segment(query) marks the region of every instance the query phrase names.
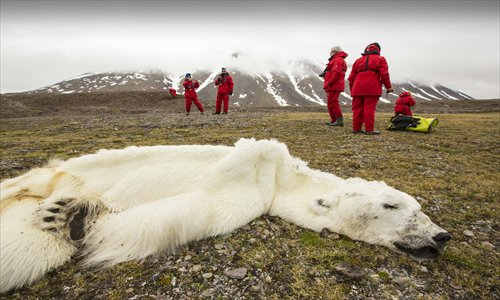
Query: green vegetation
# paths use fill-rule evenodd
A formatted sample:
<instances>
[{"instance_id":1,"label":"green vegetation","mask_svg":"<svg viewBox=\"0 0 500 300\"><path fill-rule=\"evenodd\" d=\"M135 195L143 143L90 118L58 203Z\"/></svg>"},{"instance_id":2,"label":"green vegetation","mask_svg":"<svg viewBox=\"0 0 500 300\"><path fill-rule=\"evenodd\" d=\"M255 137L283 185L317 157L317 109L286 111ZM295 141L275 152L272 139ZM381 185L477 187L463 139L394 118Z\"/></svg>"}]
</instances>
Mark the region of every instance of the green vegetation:
<instances>
[{"instance_id":1,"label":"green vegetation","mask_svg":"<svg viewBox=\"0 0 500 300\"><path fill-rule=\"evenodd\" d=\"M31 168L44 165L51 158L65 159L91 153L103 148L120 148L132 145L183 144L216 144L231 145L241 137L273 138L286 143L293 155L309 162L310 167L333 173L343 178L356 176L371 180L381 180L416 197L429 217L452 234L453 238L444 254L435 261L418 262L384 248L354 241L347 238L329 239L276 218L265 216L226 236L199 241L179 248L172 254L158 255L139 262L129 262L104 270L83 269L76 258L34 284L0 297L4 299L91 299L121 299L125 298L152 299L161 295L177 299L184 297L196 299L210 288L212 294L205 293L205 297L254 299L335 299L372 297L376 299L406 298L417 299L498 299L500 266L497 248L489 249L482 244L488 242L498 247L499 235L500 113L443 114L438 116L440 123L431 134L383 131L381 136L352 135L350 131L350 114L345 115L346 128L325 127L326 112L264 110L250 112L232 111L227 116L163 113L156 111L145 114L72 115L2 119L0 125L1 179L17 176ZM372 270L373 275L354 280L337 273L334 268L337 263L346 263ZM242 267L249 269L245 280L228 279L224 270ZM378 113L376 126L382 130L390 117L390 113ZM403 288L392 280L397 276L409 277L413 283ZM191 271L193 265L201 265L201 272ZM464 230L473 231L474 237L464 235ZM206 272L214 273L212 278L201 277ZM217 244L223 244L223 249L215 249ZM262 283L261 288L251 288Z\"/></svg>"}]
</instances>

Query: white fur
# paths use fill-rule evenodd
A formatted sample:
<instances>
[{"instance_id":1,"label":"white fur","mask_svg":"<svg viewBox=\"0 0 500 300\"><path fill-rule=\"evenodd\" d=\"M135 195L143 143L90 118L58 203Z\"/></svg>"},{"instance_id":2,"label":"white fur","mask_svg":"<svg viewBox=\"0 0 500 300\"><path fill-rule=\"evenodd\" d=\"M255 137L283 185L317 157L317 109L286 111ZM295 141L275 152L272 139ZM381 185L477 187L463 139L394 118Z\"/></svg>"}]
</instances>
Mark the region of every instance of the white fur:
<instances>
[{"instance_id":1,"label":"white fur","mask_svg":"<svg viewBox=\"0 0 500 300\"><path fill-rule=\"evenodd\" d=\"M306 164L290 155L285 144L270 140L241 139L233 147L208 145L132 147L120 150L101 150L97 153L50 164L47 168L35 169L22 176L1 183L0 292L4 292L33 282L50 270L63 264L78 251L78 245L84 244L85 265L110 266L120 262L144 257L192 241L233 231L264 214L279 216L295 224L317 231L326 228L358 240L395 249L394 242L398 241L414 248L434 244L432 237L443 230L431 222L420 210L419 204L411 197L380 182L369 182L358 178L345 180L330 174L308 168ZM84 206L92 209L88 216L83 241L76 243L69 238L69 223L77 209ZM397 205L398 209L387 210L382 205L387 203Z\"/></svg>"}]
</instances>

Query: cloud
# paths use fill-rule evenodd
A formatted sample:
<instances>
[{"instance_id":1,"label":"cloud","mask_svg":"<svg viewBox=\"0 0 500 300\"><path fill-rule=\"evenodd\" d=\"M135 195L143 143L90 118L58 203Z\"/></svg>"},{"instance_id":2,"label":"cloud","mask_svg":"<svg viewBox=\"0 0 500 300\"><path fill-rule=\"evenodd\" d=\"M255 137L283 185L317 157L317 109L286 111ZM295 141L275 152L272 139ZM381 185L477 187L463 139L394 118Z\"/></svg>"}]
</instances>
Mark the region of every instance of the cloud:
<instances>
[{"instance_id":1,"label":"cloud","mask_svg":"<svg viewBox=\"0 0 500 300\"><path fill-rule=\"evenodd\" d=\"M304 57L325 63L331 46L340 45L349 53L348 63L353 63L367 43L378 41L382 46L382 53L388 60L393 80L412 78L421 81L438 82L480 98L500 98L498 84L500 80L499 67L499 3L492 1L438 1L430 2L356 1L352 2L302 1L185 1L181 2L139 1L70 1L66 2L54 1L27 2L23 1L1 1L1 92L7 92L33 89L87 72L157 68L181 74L187 70L206 69L210 70L233 63L228 53L238 52L243 55L239 63L241 68L252 69L256 72L282 67L284 62L291 58Z\"/></svg>"}]
</instances>

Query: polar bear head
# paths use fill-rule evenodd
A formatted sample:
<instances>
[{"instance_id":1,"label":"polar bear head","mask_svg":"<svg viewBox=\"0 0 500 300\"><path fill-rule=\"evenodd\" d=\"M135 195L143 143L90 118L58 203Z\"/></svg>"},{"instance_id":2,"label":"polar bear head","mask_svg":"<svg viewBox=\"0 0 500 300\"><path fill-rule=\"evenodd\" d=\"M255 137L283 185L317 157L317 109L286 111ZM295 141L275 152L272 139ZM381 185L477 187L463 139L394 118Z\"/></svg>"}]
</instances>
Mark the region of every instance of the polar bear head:
<instances>
[{"instance_id":1,"label":"polar bear head","mask_svg":"<svg viewBox=\"0 0 500 300\"><path fill-rule=\"evenodd\" d=\"M351 178L337 184L335 191L315 200L314 204L321 208L315 211L330 219L329 230L343 234L353 239L362 241L372 244L381 245L397 251L406 253L417 259L431 259L436 257L440 251L444 249L446 242L451 239L451 235L432 222L421 210L421 206L414 198L379 181L368 181L357 178Z\"/></svg>"}]
</instances>

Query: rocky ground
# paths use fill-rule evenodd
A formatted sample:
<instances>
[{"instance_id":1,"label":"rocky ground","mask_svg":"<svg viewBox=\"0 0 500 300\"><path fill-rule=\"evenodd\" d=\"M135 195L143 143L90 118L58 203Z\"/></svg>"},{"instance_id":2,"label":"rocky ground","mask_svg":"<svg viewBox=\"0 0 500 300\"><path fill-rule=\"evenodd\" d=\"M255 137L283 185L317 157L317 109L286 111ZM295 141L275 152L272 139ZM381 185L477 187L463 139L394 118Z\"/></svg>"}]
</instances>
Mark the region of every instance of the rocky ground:
<instances>
[{"instance_id":1,"label":"rocky ground","mask_svg":"<svg viewBox=\"0 0 500 300\"><path fill-rule=\"evenodd\" d=\"M117 107L118 100L95 99L89 104L72 97L73 105L54 105L62 100L45 99L45 104L36 102L41 99L1 98L2 116L0 127L1 178L16 176L33 167L41 166L54 157L65 159L93 152L102 148L120 148L131 145L180 144L232 144L241 137L274 138L287 144L292 154L308 162L310 166L345 178L356 176L371 180L379 180L415 196L431 219L451 233L453 237L444 253L435 261L418 262L382 247L370 245L328 232L316 233L268 216L264 216L229 234L192 243L178 248L175 252L156 255L141 261L130 261L105 270L83 269L79 256L32 285L1 295L1 299L365 299L499 299L499 219L498 212L500 161L499 102L438 103L433 109L425 104L416 107L416 113L439 117L440 123L432 134L383 131L391 115L389 107L380 106L376 124L383 132L381 136L351 135L349 126L335 129L324 125L327 116L324 108L248 108L232 109L228 115L200 115L196 110L187 117L182 111L182 99L157 99L155 94L139 106L141 99L129 94L124 101L129 103ZM350 124L351 116L346 108L346 123Z\"/></svg>"}]
</instances>

